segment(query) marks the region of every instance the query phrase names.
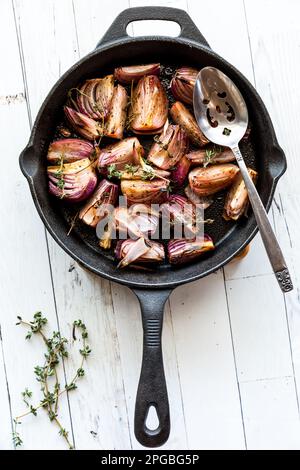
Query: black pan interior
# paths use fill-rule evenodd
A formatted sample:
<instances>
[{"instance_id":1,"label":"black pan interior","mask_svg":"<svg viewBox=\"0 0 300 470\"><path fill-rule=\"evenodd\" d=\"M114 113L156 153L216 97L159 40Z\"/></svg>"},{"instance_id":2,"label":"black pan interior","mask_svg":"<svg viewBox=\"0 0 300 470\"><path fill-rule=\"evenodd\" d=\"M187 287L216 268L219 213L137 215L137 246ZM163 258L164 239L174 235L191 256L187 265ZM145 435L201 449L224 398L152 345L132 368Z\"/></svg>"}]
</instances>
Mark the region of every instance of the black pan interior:
<instances>
[{"instance_id":1,"label":"black pan interior","mask_svg":"<svg viewBox=\"0 0 300 470\"><path fill-rule=\"evenodd\" d=\"M209 65L218 67L230 76L239 87L247 103L252 129L249 140L240 145L247 164L259 172L257 188L266 207L270 204L276 180L285 169L285 160L281 150L277 145L273 129L266 110L255 91L242 76L225 61L210 51L197 45L186 44L184 40L165 39L157 40L130 39L124 44L104 46L73 67L54 87L47 98L38 116L33 134L33 150L27 152L28 164L31 168L34 183L33 194L39 211L48 229L65 250L85 266L103 276L131 285L162 287L169 285L176 285L208 274L227 262L250 240L254 233L256 225L252 214L236 223L225 221L222 217L222 210L224 202L224 194L218 194L213 204L206 212L206 217L214 219L214 223L207 226L206 232L211 235L217 246L216 250L197 261L185 266L173 267L166 263L154 269L139 272L134 269L117 270L112 250L107 253L99 248L94 230L78 222L74 226L72 232L68 235L69 229L78 208L63 203L48 195L46 171L46 154L49 143L55 136L56 126L62 122L61 109L66 100L68 90L87 78L103 76L113 71L114 67L121 65L156 62L163 64L162 79L167 88L173 70L180 66L189 65L199 68ZM141 139L142 144L147 148L151 141ZM173 97L169 94L170 102Z\"/></svg>"}]
</instances>

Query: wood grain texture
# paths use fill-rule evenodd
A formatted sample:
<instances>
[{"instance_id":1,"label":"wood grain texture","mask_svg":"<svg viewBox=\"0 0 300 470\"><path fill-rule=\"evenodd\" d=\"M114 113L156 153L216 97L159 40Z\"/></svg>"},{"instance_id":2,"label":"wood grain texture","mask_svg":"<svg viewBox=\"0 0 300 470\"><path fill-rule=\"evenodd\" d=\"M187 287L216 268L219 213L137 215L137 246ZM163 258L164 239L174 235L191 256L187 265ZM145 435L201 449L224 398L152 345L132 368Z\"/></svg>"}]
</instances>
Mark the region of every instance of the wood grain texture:
<instances>
[{"instance_id":1,"label":"wood grain texture","mask_svg":"<svg viewBox=\"0 0 300 470\"><path fill-rule=\"evenodd\" d=\"M176 289L166 307L163 337L163 350L169 393L172 424L171 436L164 449L227 449L300 448L298 389L300 382L300 302L299 187L297 182L299 135L297 128L300 97L298 82L300 31L298 20L300 6L297 0L288 0L288 7L280 0L229 0L203 4L197 0L120 0L114 1L84 0L2 0L0 7L0 51L6 73L0 74L0 126L6 136L0 158L10 163L0 177L2 203L1 210L6 229L0 233L2 247L0 295L1 300L0 397L0 448L11 448L11 417L23 410L20 391L33 384L34 395L38 396L38 386L32 378L32 369L41 358L41 348L36 337L29 344L24 343L24 331L14 325L16 315L30 316L39 308L46 314L53 329L59 328L70 339L72 320L82 318L91 332L92 355L86 366L86 374L77 391L62 400L61 412L64 425L73 431L76 449L118 449L141 448L133 434L134 405L141 360L142 332L138 302L129 289L100 279L84 270L70 259L45 232L34 208L25 180L19 171L17 157L28 138L30 127L46 94L62 73L81 57L93 49L118 13L129 6L162 5L182 8L188 12L213 49L242 71L257 88L269 110L280 142L287 154L289 170L280 183L270 216L292 272L295 289L284 298L278 290L259 236L256 237L246 258L207 278ZM21 429L26 449L66 448L56 429L42 413L38 418L27 417ZM167 23L163 30L157 22L131 24L130 34L174 34L174 25ZM66 374L68 379L78 364L77 343L72 344L75 358L66 362ZM224 25L235 23L235 36L224 33ZM32 10L38 20L32 28Z\"/></svg>"}]
</instances>

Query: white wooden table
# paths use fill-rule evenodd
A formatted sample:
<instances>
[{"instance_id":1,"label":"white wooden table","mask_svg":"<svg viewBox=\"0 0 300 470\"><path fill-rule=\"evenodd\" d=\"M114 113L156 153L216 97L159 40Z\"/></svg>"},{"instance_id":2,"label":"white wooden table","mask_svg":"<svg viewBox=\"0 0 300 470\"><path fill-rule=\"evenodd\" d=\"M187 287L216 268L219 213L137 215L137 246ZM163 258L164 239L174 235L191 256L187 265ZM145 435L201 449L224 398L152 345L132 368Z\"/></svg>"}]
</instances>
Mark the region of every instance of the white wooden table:
<instances>
[{"instance_id":1,"label":"white wooden table","mask_svg":"<svg viewBox=\"0 0 300 470\"><path fill-rule=\"evenodd\" d=\"M279 183L270 216L288 262L295 286L294 291L283 297L272 274L259 235L253 241L249 255L239 263L234 263L207 278L176 289L167 305L164 329L164 356L172 420L172 431L165 449L300 449L299 393L300 389L300 235L300 154L299 114L300 110L300 28L299 23L300 5L298 0L176 0L170 1L106 0L0 0L0 107L1 157L0 186L1 195L0 320L1 327L0 374L0 449L12 449L11 430L12 418L23 410L20 392L28 385L38 395L38 384L34 382L32 368L42 361L41 347L37 339L25 344L23 331L15 325L16 314L31 318L35 310L43 310L53 329L58 327L69 339L72 320L82 318L91 332L92 355L86 366L87 372L77 391L62 400L60 414L78 449L119 449L140 448L133 433L134 404L141 359L142 333L137 300L127 288L103 280L84 271L65 254L45 231L33 205L27 184L18 167L18 156L27 141L32 123L47 92L63 72L93 48L118 13L129 6L164 5L186 9L213 49L241 70L256 87L271 114L278 138L287 155L289 169ZM21 429L25 449L65 449L65 443L42 412L37 418L31 415L22 422ZM174 33L173 25L151 24L133 25L132 33ZM66 363L66 375L70 375L76 363L71 360Z\"/></svg>"}]
</instances>

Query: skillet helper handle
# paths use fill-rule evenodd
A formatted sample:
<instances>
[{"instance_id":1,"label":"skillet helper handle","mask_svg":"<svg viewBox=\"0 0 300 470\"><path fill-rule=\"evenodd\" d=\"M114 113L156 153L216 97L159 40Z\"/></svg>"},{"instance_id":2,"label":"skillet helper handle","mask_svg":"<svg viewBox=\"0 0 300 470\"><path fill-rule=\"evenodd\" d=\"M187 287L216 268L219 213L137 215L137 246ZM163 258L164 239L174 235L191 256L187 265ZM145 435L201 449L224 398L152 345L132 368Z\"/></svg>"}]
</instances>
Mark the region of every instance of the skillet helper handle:
<instances>
[{"instance_id":1,"label":"skillet helper handle","mask_svg":"<svg viewBox=\"0 0 300 470\"><path fill-rule=\"evenodd\" d=\"M170 416L167 389L164 371L161 340L162 328L165 304L170 294L171 290L149 290L133 289L140 302L144 335L143 336L143 355L141 373L137 392L136 401L134 423L134 427L136 439L145 447L157 447L162 445L167 441L170 431ZM157 428L153 430L148 428L146 424L148 413L151 406L155 408L158 420L158 424Z\"/></svg>"},{"instance_id":2,"label":"skillet helper handle","mask_svg":"<svg viewBox=\"0 0 300 470\"><path fill-rule=\"evenodd\" d=\"M252 208L264 245L281 290L285 293L290 291L294 288L291 279L284 257L273 230L268 218L267 213L259 196L255 186L250 176L249 176L247 168L242 155L238 147L234 147L232 150L235 156L245 183Z\"/></svg>"},{"instance_id":3,"label":"skillet helper handle","mask_svg":"<svg viewBox=\"0 0 300 470\"><path fill-rule=\"evenodd\" d=\"M178 38L183 38L198 42L204 46L209 48L209 45L206 40L188 14L183 10L174 8L154 6L152 7L138 7L125 9L118 15L96 47L98 47L104 43L122 39L129 38L126 29L129 23L134 21L149 20L162 20L175 22L180 25L181 31Z\"/></svg>"}]
</instances>

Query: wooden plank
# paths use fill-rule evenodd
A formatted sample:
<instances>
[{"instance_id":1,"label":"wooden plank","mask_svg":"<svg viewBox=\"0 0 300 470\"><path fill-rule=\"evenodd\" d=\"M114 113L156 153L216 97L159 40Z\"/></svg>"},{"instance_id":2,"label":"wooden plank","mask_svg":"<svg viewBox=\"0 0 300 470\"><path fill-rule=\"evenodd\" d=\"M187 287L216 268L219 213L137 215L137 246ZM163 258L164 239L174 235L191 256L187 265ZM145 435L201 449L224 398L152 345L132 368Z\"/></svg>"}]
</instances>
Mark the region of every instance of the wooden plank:
<instances>
[{"instance_id":1,"label":"wooden plank","mask_svg":"<svg viewBox=\"0 0 300 470\"><path fill-rule=\"evenodd\" d=\"M30 318L37 309L41 309L46 314L54 330L57 326L44 230L36 214L26 181L19 169L18 156L27 141L29 132L28 117L20 59L12 6L11 2L5 1L1 3L0 28L2 56L4 60L3 67L10 72L5 79L2 73L0 94L3 98L0 107L0 124L5 137L1 157L6 170L0 176L2 202L0 211L2 220L5 220L5 229L0 234L3 250L0 269L3 274L1 281L1 322L4 357L11 402L12 416L22 413L24 407L20 395L26 386L31 388L37 401L39 396L39 385L35 381L33 371L34 366L44 359L41 354L41 346L36 339L26 345L24 338L24 332L15 326L16 315L20 314ZM64 448L64 444L55 427L50 425L46 415L41 414L37 419L30 415L21 426L21 432L25 448L47 449L56 448ZM67 403L63 401L61 408L61 416L66 428L70 429L70 421Z\"/></svg>"},{"instance_id":2,"label":"wooden plank","mask_svg":"<svg viewBox=\"0 0 300 470\"><path fill-rule=\"evenodd\" d=\"M86 273L72 264L71 259L49 238L50 255L58 314L62 331L69 334L68 324L78 317L84 320L91 332L91 340L93 351L90 365L87 364L87 375L77 392L70 395L70 404L74 417L74 433L77 448L129 448L130 443L119 356L109 284ZM74 21L72 1L66 0L62 2L35 2L34 9L39 21L36 28L32 29L30 12L25 3L18 4L22 41L29 94L32 111L35 116L45 94L63 71L78 59L78 39ZM71 361L66 366L67 377L70 377L76 364ZM39 36L44 38L38 45L36 40ZM64 47L59 47L64 43Z\"/></svg>"},{"instance_id":3,"label":"wooden plank","mask_svg":"<svg viewBox=\"0 0 300 470\"><path fill-rule=\"evenodd\" d=\"M247 440L249 450L294 450L300 448L300 425L298 417L298 411L294 388L294 381L292 377L285 377L268 380L261 380L241 383L241 391L243 399L243 408Z\"/></svg>"},{"instance_id":4,"label":"wooden plank","mask_svg":"<svg viewBox=\"0 0 300 470\"><path fill-rule=\"evenodd\" d=\"M12 421L10 405L10 401L9 388L7 380L7 376L5 367L4 354L4 350L2 342L1 328L0 330L0 412L1 416L0 439L0 450L13 450L12 431Z\"/></svg>"},{"instance_id":5,"label":"wooden plank","mask_svg":"<svg viewBox=\"0 0 300 470\"><path fill-rule=\"evenodd\" d=\"M199 281L177 288L171 296L171 303L172 317L181 382L189 448L206 449L242 449L245 445L244 441L243 428L232 346L229 321L226 306L226 299L222 271Z\"/></svg>"},{"instance_id":6,"label":"wooden plank","mask_svg":"<svg viewBox=\"0 0 300 470\"><path fill-rule=\"evenodd\" d=\"M288 331L284 310L284 300L273 274L242 279L227 281L227 290L236 356L238 377L240 381L245 381L293 375L290 355Z\"/></svg>"}]
</instances>

